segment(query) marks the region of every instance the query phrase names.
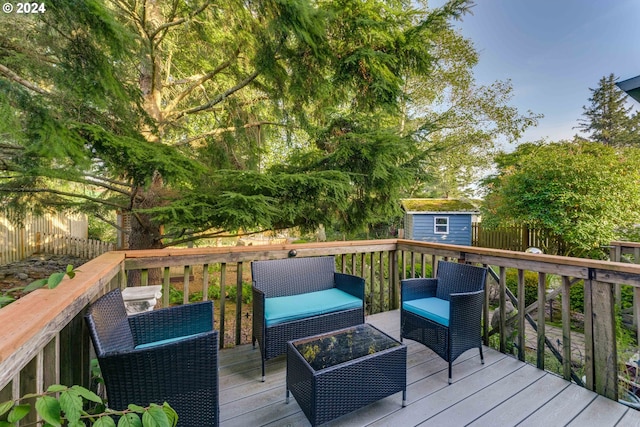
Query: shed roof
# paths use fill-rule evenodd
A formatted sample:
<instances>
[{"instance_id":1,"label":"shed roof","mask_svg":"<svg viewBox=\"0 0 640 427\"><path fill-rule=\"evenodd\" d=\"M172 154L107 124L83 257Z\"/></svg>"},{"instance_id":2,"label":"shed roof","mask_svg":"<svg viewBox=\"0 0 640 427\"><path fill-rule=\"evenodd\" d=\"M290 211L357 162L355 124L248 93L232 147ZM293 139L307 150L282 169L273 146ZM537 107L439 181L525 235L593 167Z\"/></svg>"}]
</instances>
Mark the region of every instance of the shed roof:
<instances>
[{"instance_id":1,"label":"shed roof","mask_svg":"<svg viewBox=\"0 0 640 427\"><path fill-rule=\"evenodd\" d=\"M469 200L453 199L416 198L411 199L401 199L401 207L407 212L432 213L430 212L439 213L447 212L452 213L471 213L469 214L479 213L478 207Z\"/></svg>"},{"instance_id":2,"label":"shed roof","mask_svg":"<svg viewBox=\"0 0 640 427\"><path fill-rule=\"evenodd\" d=\"M615 84L622 90L626 92L626 93L640 103L640 76L637 76L617 83Z\"/></svg>"}]
</instances>

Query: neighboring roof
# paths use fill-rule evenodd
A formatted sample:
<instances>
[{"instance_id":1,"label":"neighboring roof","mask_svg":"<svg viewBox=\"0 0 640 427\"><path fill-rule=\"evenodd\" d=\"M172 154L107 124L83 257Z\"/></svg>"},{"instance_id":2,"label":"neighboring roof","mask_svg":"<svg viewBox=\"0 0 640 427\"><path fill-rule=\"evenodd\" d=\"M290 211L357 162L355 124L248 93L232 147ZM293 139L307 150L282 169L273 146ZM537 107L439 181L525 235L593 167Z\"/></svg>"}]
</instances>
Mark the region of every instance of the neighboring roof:
<instances>
[{"instance_id":1,"label":"neighboring roof","mask_svg":"<svg viewBox=\"0 0 640 427\"><path fill-rule=\"evenodd\" d=\"M640 76L635 76L637 77L632 78L616 83L617 86L622 90L626 92L626 93L640 103Z\"/></svg>"},{"instance_id":2,"label":"neighboring roof","mask_svg":"<svg viewBox=\"0 0 640 427\"><path fill-rule=\"evenodd\" d=\"M414 199L401 199L401 205L404 210L409 213L471 213L469 214L479 213L478 207L468 200L452 199L447 199L418 198Z\"/></svg>"}]
</instances>

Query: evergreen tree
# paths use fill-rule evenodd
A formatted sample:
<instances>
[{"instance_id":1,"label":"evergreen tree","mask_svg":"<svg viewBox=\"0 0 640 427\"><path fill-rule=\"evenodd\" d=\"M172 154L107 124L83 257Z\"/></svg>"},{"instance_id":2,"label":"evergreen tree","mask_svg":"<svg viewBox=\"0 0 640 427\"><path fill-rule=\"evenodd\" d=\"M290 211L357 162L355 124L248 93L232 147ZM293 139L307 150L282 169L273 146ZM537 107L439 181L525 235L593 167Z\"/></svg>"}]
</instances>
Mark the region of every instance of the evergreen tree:
<instances>
[{"instance_id":1,"label":"evergreen tree","mask_svg":"<svg viewBox=\"0 0 640 427\"><path fill-rule=\"evenodd\" d=\"M396 207L400 186L407 183L425 154L414 139L399 135L391 119L397 112L405 75L430 73L432 61L432 38L469 9L469 0L451 0L435 10L417 10L409 2L392 0L347 0L324 2L290 0L271 2L152 0L136 1L50 0L43 14L0 16L0 106L4 119L0 125L1 167L0 194L4 205L17 209L78 209L109 221L109 211L132 215L131 247L156 248L192 239L238 232L300 226L311 229L337 218L344 228L366 226Z\"/></svg>"},{"instance_id":2,"label":"evergreen tree","mask_svg":"<svg viewBox=\"0 0 640 427\"><path fill-rule=\"evenodd\" d=\"M615 86L617 78L612 74L601 78L597 88L590 90L592 95L589 99L590 106L583 106L583 117L578 127L582 131L589 134L590 140L610 146L620 147L625 146L640 145L640 114L633 111L633 106L626 106L627 95Z\"/></svg>"}]
</instances>

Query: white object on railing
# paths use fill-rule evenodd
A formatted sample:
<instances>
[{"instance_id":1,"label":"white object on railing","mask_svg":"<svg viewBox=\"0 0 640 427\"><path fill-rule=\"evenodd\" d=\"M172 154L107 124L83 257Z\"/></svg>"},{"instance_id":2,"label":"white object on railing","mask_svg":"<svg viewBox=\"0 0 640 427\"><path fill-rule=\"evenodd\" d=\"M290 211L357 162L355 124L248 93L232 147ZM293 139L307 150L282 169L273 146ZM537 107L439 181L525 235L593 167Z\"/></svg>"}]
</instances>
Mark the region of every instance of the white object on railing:
<instances>
[{"instance_id":1,"label":"white object on railing","mask_svg":"<svg viewBox=\"0 0 640 427\"><path fill-rule=\"evenodd\" d=\"M153 310L157 302L157 299L161 298L162 294L162 285L153 285L151 286L143 286L127 287L122 291L122 295L125 305L126 310L128 315Z\"/></svg>"}]
</instances>

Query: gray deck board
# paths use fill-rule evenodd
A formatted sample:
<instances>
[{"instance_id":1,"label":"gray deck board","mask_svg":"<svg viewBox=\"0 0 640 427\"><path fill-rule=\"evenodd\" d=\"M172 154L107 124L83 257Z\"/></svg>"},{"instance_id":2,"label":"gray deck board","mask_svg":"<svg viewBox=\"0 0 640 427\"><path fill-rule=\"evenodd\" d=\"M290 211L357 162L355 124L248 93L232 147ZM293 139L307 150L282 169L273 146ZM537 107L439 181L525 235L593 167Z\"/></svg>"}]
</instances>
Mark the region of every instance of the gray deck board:
<instances>
[{"instance_id":1,"label":"gray deck board","mask_svg":"<svg viewBox=\"0 0 640 427\"><path fill-rule=\"evenodd\" d=\"M447 363L425 347L407 339L407 407L401 408L402 393L397 393L352 413L325 424L325 427L364 426L513 426L561 426L568 425L584 427L594 426L640 426L640 412L600 396L590 391L489 348L484 348L485 364L481 364L478 352L470 349L454 363L452 385L447 385ZM249 344L220 351L220 406L222 427L277 426L310 426L309 422L292 396L289 404L285 403L286 361L284 355L266 363L266 382L260 382L260 353ZM370 316L365 320L399 339L399 312L393 311Z\"/></svg>"}]
</instances>

